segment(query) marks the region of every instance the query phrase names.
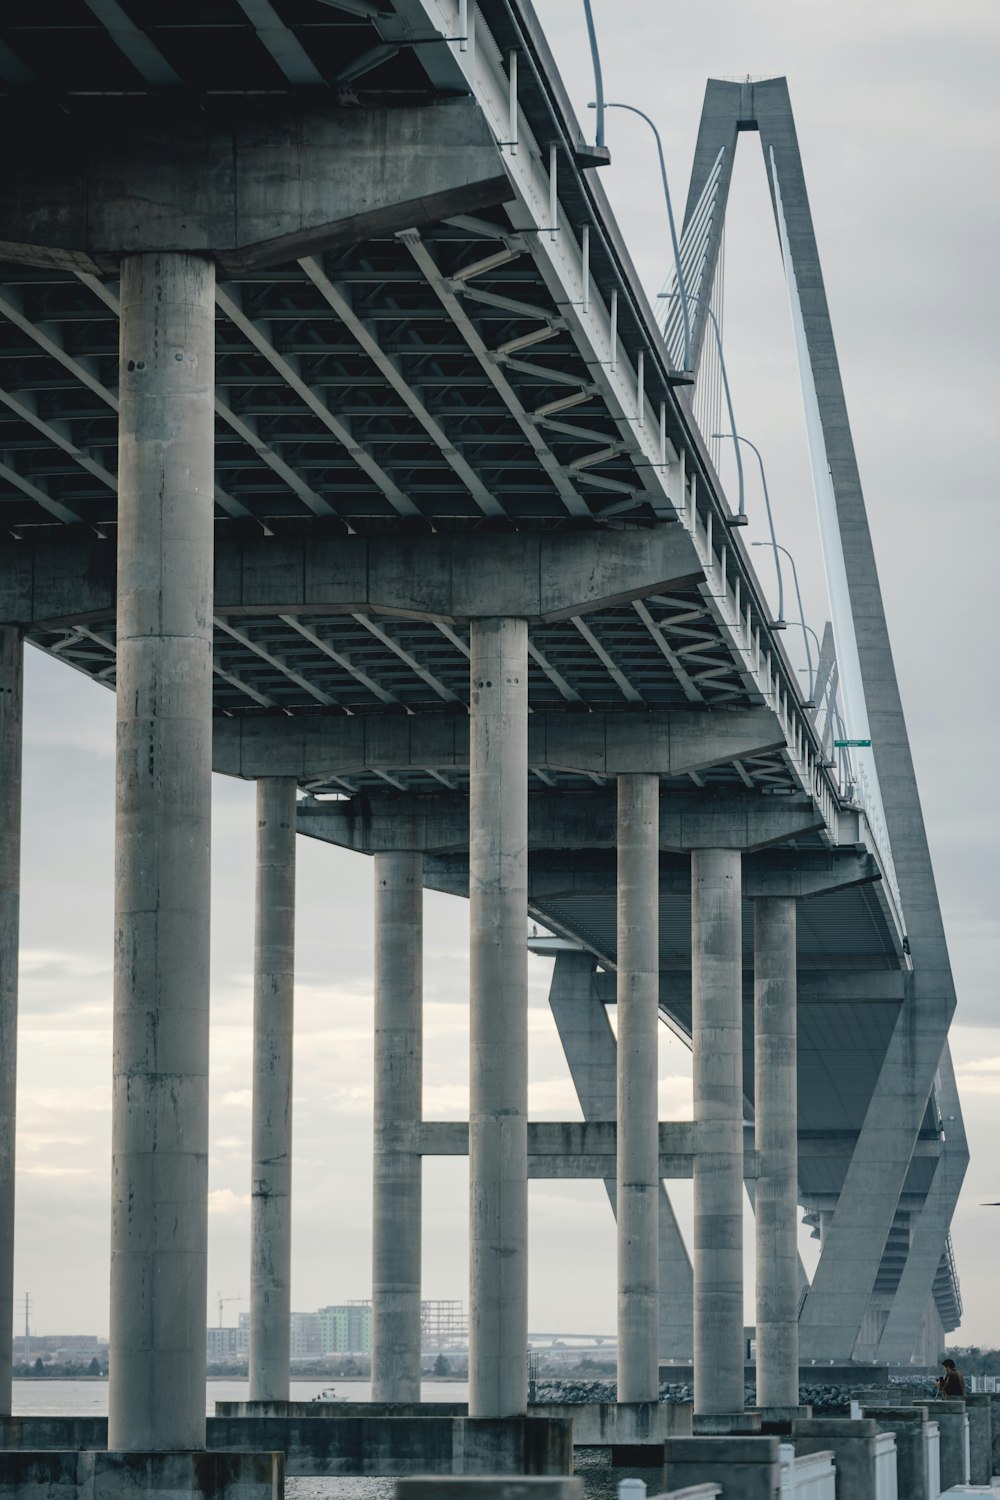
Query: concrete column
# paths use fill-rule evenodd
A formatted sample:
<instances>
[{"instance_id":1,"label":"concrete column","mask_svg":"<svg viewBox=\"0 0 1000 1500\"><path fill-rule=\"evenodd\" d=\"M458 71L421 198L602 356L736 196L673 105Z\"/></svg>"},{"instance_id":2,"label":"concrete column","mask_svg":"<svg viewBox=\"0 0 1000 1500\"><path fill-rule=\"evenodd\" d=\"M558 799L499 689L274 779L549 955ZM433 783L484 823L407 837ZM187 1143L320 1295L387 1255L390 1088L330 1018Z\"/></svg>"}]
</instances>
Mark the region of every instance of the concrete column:
<instances>
[{"instance_id":1,"label":"concrete column","mask_svg":"<svg viewBox=\"0 0 1000 1500\"><path fill-rule=\"evenodd\" d=\"M624 774L617 777L617 1228L618 1324L617 1393L619 1402L657 1401L659 1393L658 1220L659 1179L657 1033L659 997L659 777L646 774Z\"/></svg>"},{"instance_id":2,"label":"concrete column","mask_svg":"<svg viewBox=\"0 0 1000 1500\"><path fill-rule=\"evenodd\" d=\"M420 853L392 852L375 855L375 1007L372 1400L384 1402L419 1402L420 1394L421 1317L421 1160L416 1137L422 1114L422 983L423 857Z\"/></svg>"},{"instance_id":3,"label":"concrete column","mask_svg":"<svg viewBox=\"0 0 1000 1500\"><path fill-rule=\"evenodd\" d=\"M205 1447L205 1400L212 675L214 268L209 260L188 254L129 255L122 261L117 614L117 676L116 899L109 1434L111 1450L157 1451Z\"/></svg>"},{"instance_id":4,"label":"concrete column","mask_svg":"<svg viewBox=\"0 0 1000 1500\"><path fill-rule=\"evenodd\" d=\"M755 976L754 992L755 1050L755 1144L760 1157L755 1196L756 1284L756 1405L762 1409L799 1407L798 1342L799 1271L797 1249L797 1080L796 1015L796 903L793 897L766 897L754 902Z\"/></svg>"},{"instance_id":5,"label":"concrete column","mask_svg":"<svg viewBox=\"0 0 1000 1500\"><path fill-rule=\"evenodd\" d=\"M470 1183L470 1324L469 1415L476 1417L504 1417L526 1413L527 1397L527 624L521 619L489 619L471 622L471 657L469 858L471 1051L469 1157Z\"/></svg>"},{"instance_id":6,"label":"concrete column","mask_svg":"<svg viewBox=\"0 0 1000 1500\"><path fill-rule=\"evenodd\" d=\"M713 1417L744 1412L743 1279L742 1269L743 1129L742 976L741 927L741 857L738 850L712 849L692 852L692 1002L694 1118L698 1135L693 1172L694 1210L694 1415Z\"/></svg>"},{"instance_id":7,"label":"concrete column","mask_svg":"<svg viewBox=\"0 0 1000 1500\"><path fill-rule=\"evenodd\" d=\"M290 1366L291 1178L295 904L296 781L275 777L257 781L257 814L252 1138L249 1393L250 1400L289 1400Z\"/></svg>"},{"instance_id":8,"label":"concrete column","mask_svg":"<svg viewBox=\"0 0 1000 1500\"><path fill-rule=\"evenodd\" d=\"M0 626L0 1417L11 1415L11 1355L13 1334L16 1082L20 869L23 678L23 644L16 626Z\"/></svg>"}]
</instances>

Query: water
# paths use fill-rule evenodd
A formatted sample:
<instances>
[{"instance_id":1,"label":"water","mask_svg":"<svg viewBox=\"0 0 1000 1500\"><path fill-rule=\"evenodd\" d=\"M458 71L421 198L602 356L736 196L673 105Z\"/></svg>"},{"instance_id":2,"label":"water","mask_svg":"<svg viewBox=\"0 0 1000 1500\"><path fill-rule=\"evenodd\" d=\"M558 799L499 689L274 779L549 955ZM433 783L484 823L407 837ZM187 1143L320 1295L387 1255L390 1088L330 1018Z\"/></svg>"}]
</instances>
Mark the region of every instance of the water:
<instances>
[{"instance_id":1,"label":"water","mask_svg":"<svg viewBox=\"0 0 1000 1500\"><path fill-rule=\"evenodd\" d=\"M101 1379L63 1380L14 1380L13 1385L13 1414L20 1415L107 1416L108 1406L108 1383ZM286 1500L392 1500L395 1479L376 1477L287 1478ZM615 1500L619 1479L639 1476L648 1482L652 1494L661 1488L659 1470L612 1469L607 1451L577 1450L573 1467L584 1481L585 1500ZM337 1395L349 1401L371 1400L370 1381L292 1380L290 1390L291 1399L308 1401L333 1385ZM206 1415L214 1415L215 1401L248 1400L248 1381L236 1379L215 1379L206 1384ZM421 1398L425 1401L467 1401L468 1382L438 1380L422 1383Z\"/></svg>"}]
</instances>

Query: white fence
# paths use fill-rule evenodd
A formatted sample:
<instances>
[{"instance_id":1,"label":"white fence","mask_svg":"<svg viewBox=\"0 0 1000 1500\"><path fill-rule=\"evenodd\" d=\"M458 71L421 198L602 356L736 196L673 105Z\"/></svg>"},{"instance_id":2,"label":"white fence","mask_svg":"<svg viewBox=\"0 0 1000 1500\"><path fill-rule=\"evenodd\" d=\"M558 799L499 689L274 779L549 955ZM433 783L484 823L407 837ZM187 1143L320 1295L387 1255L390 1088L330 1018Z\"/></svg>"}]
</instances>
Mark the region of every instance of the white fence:
<instances>
[{"instance_id":1,"label":"white fence","mask_svg":"<svg viewBox=\"0 0 1000 1500\"><path fill-rule=\"evenodd\" d=\"M894 1432L878 1432L876 1436L875 1465L875 1492L876 1500L898 1500L896 1449L896 1440Z\"/></svg>"},{"instance_id":2,"label":"white fence","mask_svg":"<svg viewBox=\"0 0 1000 1500\"><path fill-rule=\"evenodd\" d=\"M941 1491L940 1477L939 1427L937 1421L928 1421L924 1428L927 1483L927 1500L938 1500Z\"/></svg>"},{"instance_id":3,"label":"white fence","mask_svg":"<svg viewBox=\"0 0 1000 1500\"><path fill-rule=\"evenodd\" d=\"M723 1495L722 1486L713 1482L707 1482L668 1492L653 1499L656 1500L717 1500ZM617 1492L618 1500L646 1500L646 1486L643 1481L636 1479L620 1480Z\"/></svg>"},{"instance_id":4,"label":"white fence","mask_svg":"<svg viewBox=\"0 0 1000 1500\"><path fill-rule=\"evenodd\" d=\"M997 1376L966 1376L966 1386L969 1394L982 1393L997 1394Z\"/></svg>"},{"instance_id":5,"label":"white fence","mask_svg":"<svg viewBox=\"0 0 1000 1500\"><path fill-rule=\"evenodd\" d=\"M826 1450L806 1455L796 1456L793 1447L787 1443L780 1446L781 1476L781 1500L836 1500L836 1475L833 1452Z\"/></svg>"}]
</instances>

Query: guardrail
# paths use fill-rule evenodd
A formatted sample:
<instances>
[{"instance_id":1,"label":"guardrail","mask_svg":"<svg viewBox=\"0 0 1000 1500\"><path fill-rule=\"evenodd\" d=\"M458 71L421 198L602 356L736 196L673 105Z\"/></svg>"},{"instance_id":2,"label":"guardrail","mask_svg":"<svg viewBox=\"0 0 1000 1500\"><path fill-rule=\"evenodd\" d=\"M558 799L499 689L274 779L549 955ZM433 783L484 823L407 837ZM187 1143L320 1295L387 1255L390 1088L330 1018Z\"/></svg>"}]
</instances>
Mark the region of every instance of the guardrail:
<instances>
[{"instance_id":1,"label":"guardrail","mask_svg":"<svg viewBox=\"0 0 1000 1500\"><path fill-rule=\"evenodd\" d=\"M895 1434L890 1431L876 1433L875 1468L875 1500L899 1500L897 1479L896 1442Z\"/></svg>"},{"instance_id":2,"label":"guardrail","mask_svg":"<svg viewBox=\"0 0 1000 1500\"><path fill-rule=\"evenodd\" d=\"M937 1421L928 1421L924 1427L925 1455L925 1468L927 1480L926 1500L938 1500L940 1493L940 1458L939 1427Z\"/></svg>"},{"instance_id":3,"label":"guardrail","mask_svg":"<svg viewBox=\"0 0 1000 1500\"><path fill-rule=\"evenodd\" d=\"M833 1452L826 1450L797 1456L791 1444L781 1444L780 1449L781 1488L780 1492L781 1500L836 1500L836 1472Z\"/></svg>"}]
</instances>

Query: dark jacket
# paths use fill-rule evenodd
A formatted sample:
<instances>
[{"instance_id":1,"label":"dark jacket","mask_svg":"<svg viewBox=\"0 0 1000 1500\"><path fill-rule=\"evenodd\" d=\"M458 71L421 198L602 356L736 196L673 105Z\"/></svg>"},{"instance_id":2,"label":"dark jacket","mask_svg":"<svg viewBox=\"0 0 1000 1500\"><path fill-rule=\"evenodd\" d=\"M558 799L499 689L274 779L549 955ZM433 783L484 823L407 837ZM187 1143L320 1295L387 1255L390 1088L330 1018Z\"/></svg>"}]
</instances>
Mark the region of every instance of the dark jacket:
<instances>
[{"instance_id":1,"label":"dark jacket","mask_svg":"<svg viewBox=\"0 0 1000 1500\"><path fill-rule=\"evenodd\" d=\"M944 1374L937 1382L941 1395L947 1399L964 1398L966 1394L964 1376L957 1370L946 1370Z\"/></svg>"}]
</instances>

